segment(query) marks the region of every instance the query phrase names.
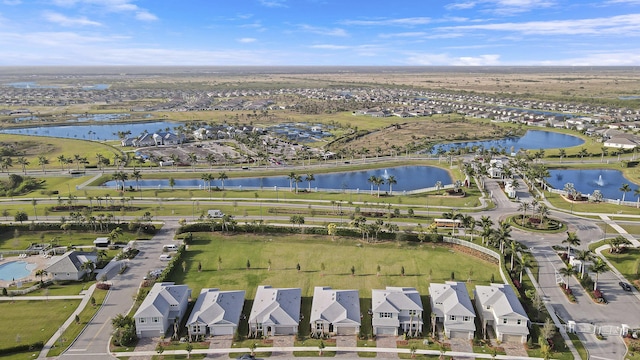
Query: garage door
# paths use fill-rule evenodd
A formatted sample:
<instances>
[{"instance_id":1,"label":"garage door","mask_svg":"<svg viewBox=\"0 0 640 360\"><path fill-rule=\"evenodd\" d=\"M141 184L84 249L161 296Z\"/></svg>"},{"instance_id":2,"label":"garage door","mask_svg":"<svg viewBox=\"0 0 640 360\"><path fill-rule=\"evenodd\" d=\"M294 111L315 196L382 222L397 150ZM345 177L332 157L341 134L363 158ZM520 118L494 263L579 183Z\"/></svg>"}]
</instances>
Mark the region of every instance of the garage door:
<instances>
[{"instance_id":1,"label":"garage door","mask_svg":"<svg viewBox=\"0 0 640 360\"><path fill-rule=\"evenodd\" d=\"M357 327L353 327L349 326L351 327L337 327L336 334L339 335L353 335L357 333L356 328Z\"/></svg>"},{"instance_id":2,"label":"garage door","mask_svg":"<svg viewBox=\"0 0 640 360\"><path fill-rule=\"evenodd\" d=\"M522 336L520 335L515 335L503 334L502 341L502 342L517 343L521 343L522 341Z\"/></svg>"},{"instance_id":3,"label":"garage door","mask_svg":"<svg viewBox=\"0 0 640 360\"><path fill-rule=\"evenodd\" d=\"M217 327L213 327L210 329L211 335L232 335L234 334L234 330L233 326L215 326Z\"/></svg>"},{"instance_id":4,"label":"garage door","mask_svg":"<svg viewBox=\"0 0 640 360\"><path fill-rule=\"evenodd\" d=\"M396 331L396 329L395 328L385 327L378 327L376 330L376 334L379 335L395 335Z\"/></svg>"},{"instance_id":5,"label":"garage door","mask_svg":"<svg viewBox=\"0 0 640 360\"><path fill-rule=\"evenodd\" d=\"M450 334L449 338L464 339L469 339L469 333L465 331L451 331Z\"/></svg>"},{"instance_id":6,"label":"garage door","mask_svg":"<svg viewBox=\"0 0 640 360\"><path fill-rule=\"evenodd\" d=\"M296 333L296 332L293 327L278 327L276 330L276 331L275 335L291 335Z\"/></svg>"},{"instance_id":7,"label":"garage door","mask_svg":"<svg viewBox=\"0 0 640 360\"><path fill-rule=\"evenodd\" d=\"M160 336L160 332L157 330L141 330L139 334L138 333L138 337L143 338L158 337Z\"/></svg>"}]
</instances>

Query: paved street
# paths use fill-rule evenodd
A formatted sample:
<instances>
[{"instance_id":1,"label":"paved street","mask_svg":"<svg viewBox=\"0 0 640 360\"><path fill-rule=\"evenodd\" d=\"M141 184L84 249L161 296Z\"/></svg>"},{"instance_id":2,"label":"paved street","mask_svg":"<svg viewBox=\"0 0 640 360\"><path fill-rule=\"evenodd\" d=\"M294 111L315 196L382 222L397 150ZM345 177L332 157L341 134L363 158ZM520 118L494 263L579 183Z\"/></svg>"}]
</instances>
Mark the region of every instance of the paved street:
<instances>
[{"instance_id":1,"label":"paved street","mask_svg":"<svg viewBox=\"0 0 640 360\"><path fill-rule=\"evenodd\" d=\"M138 242L139 255L129 262L127 271L111 280L113 284L111 291L104 304L90 323L72 345L59 359L82 359L90 357L94 359L111 359L108 348L109 340L112 330L111 319L118 314L126 314L131 307L139 286L143 278L150 270L165 266L159 259L162 249L162 244L172 243L175 231L178 227L177 222L168 221L150 241Z\"/></svg>"}]
</instances>

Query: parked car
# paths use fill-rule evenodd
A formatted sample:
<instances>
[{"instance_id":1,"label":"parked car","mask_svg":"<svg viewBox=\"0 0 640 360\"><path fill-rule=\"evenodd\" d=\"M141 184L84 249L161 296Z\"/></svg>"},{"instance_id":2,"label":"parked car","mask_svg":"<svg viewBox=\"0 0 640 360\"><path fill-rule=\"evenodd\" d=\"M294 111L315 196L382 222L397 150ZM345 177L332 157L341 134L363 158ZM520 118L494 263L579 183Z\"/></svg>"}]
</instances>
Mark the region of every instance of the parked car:
<instances>
[{"instance_id":1,"label":"parked car","mask_svg":"<svg viewBox=\"0 0 640 360\"><path fill-rule=\"evenodd\" d=\"M632 291L632 289L631 285L625 282L619 282L619 284L623 290L628 291Z\"/></svg>"},{"instance_id":2,"label":"parked car","mask_svg":"<svg viewBox=\"0 0 640 360\"><path fill-rule=\"evenodd\" d=\"M172 257L170 256L172 255L166 254L162 254L164 255L160 255L160 260L165 261L170 261Z\"/></svg>"},{"instance_id":3,"label":"parked car","mask_svg":"<svg viewBox=\"0 0 640 360\"><path fill-rule=\"evenodd\" d=\"M236 358L236 359L241 360L258 360L254 358L256 357L254 356L249 354L245 354Z\"/></svg>"}]
</instances>

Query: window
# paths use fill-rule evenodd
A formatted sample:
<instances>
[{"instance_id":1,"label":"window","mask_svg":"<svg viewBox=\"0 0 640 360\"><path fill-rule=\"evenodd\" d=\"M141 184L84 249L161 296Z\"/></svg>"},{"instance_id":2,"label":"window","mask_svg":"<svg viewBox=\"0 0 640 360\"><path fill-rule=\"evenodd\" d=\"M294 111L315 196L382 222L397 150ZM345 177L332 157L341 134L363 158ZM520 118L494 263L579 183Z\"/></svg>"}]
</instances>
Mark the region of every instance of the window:
<instances>
[{"instance_id":1,"label":"window","mask_svg":"<svg viewBox=\"0 0 640 360\"><path fill-rule=\"evenodd\" d=\"M418 315L418 311L416 310L409 310L408 312L409 316L414 316Z\"/></svg>"},{"instance_id":2,"label":"window","mask_svg":"<svg viewBox=\"0 0 640 360\"><path fill-rule=\"evenodd\" d=\"M153 319L152 317L152 322L157 323L159 322L159 318L158 317L154 317Z\"/></svg>"},{"instance_id":3,"label":"window","mask_svg":"<svg viewBox=\"0 0 640 360\"><path fill-rule=\"evenodd\" d=\"M139 319L139 323L146 323L146 318L139 318L138 321Z\"/></svg>"},{"instance_id":4,"label":"window","mask_svg":"<svg viewBox=\"0 0 640 360\"><path fill-rule=\"evenodd\" d=\"M449 318L449 320L454 321L456 320L456 316L454 315L450 315Z\"/></svg>"},{"instance_id":5,"label":"window","mask_svg":"<svg viewBox=\"0 0 640 360\"><path fill-rule=\"evenodd\" d=\"M322 323L318 322L316 324L316 330L322 330L323 326L322 327Z\"/></svg>"},{"instance_id":6,"label":"window","mask_svg":"<svg viewBox=\"0 0 640 360\"><path fill-rule=\"evenodd\" d=\"M470 321L470 317L468 316L464 316L463 319L464 322L468 322Z\"/></svg>"},{"instance_id":7,"label":"window","mask_svg":"<svg viewBox=\"0 0 640 360\"><path fill-rule=\"evenodd\" d=\"M517 321L517 325L521 325L522 321L523 320L519 319Z\"/></svg>"},{"instance_id":8,"label":"window","mask_svg":"<svg viewBox=\"0 0 640 360\"><path fill-rule=\"evenodd\" d=\"M508 323L508 319L507 318L503 318L503 324L507 324Z\"/></svg>"},{"instance_id":9,"label":"window","mask_svg":"<svg viewBox=\"0 0 640 360\"><path fill-rule=\"evenodd\" d=\"M256 325L256 329L258 330L262 330L263 328L262 323L257 323Z\"/></svg>"},{"instance_id":10,"label":"window","mask_svg":"<svg viewBox=\"0 0 640 360\"><path fill-rule=\"evenodd\" d=\"M392 313L379 313L379 318L393 318L393 317Z\"/></svg>"}]
</instances>

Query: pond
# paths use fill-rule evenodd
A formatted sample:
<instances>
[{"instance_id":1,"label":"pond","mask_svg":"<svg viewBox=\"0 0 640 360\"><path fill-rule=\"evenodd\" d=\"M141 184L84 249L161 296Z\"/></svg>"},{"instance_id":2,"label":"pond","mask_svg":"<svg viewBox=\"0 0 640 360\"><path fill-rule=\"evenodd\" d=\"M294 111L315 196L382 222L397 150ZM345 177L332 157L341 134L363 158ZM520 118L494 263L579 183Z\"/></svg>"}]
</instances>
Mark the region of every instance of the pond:
<instances>
[{"instance_id":1,"label":"pond","mask_svg":"<svg viewBox=\"0 0 640 360\"><path fill-rule=\"evenodd\" d=\"M45 126L21 128L1 129L0 133L54 137L93 140L116 140L120 138L117 136L118 131L130 131L132 136L137 136L145 132L153 133L159 131L165 131L167 128L172 131L177 127L185 124L180 123L160 121L154 122L121 123L113 124L71 125Z\"/></svg>"},{"instance_id":2,"label":"pond","mask_svg":"<svg viewBox=\"0 0 640 360\"><path fill-rule=\"evenodd\" d=\"M492 147L502 150L504 149L505 153L517 152L521 149L534 150L542 149L563 148L577 146L583 144L585 141L578 137L570 135L555 132L538 130L528 130L523 137L514 137L491 140L461 142L441 144L434 147L431 153L436 154L441 147L445 151L457 148L466 148L481 147L488 150Z\"/></svg>"},{"instance_id":3,"label":"pond","mask_svg":"<svg viewBox=\"0 0 640 360\"><path fill-rule=\"evenodd\" d=\"M23 261L13 261L0 265L0 280L8 281L12 281L24 278L30 275L32 270L37 266L34 264L29 264Z\"/></svg>"},{"instance_id":4,"label":"pond","mask_svg":"<svg viewBox=\"0 0 640 360\"><path fill-rule=\"evenodd\" d=\"M585 195L591 194L595 190L600 190L605 198L616 200L623 198L623 192L619 190L624 183L629 184L631 191L625 194L625 200L632 201L634 198L633 192L639 185L634 183L623 176L622 171L605 169L575 170L564 169L560 170L549 170L550 176L547 181L553 188L563 190L566 183L573 183L576 190Z\"/></svg>"},{"instance_id":5,"label":"pond","mask_svg":"<svg viewBox=\"0 0 640 360\"><path fill-rule=\"evenodd\" d=\"M307 174L303 173L296 173L301 176L302 182L298 184L298 189L308 189L310 184L312 190L320 189L372 191L377 192L377 186L373 186L368 180L371 176L380 177L386 182L380 186L380 193L390 190L387 181L391 176L398 182L392 186L393 191L408 191L425 188L432 187L439 181L444 185L452 184L452 179L446 170L430 166L402 166L398 167L346 172L319 174L312 175L316 179L310 182L305 181ZM250 188L275 188L289 190L291 184L287 175L270 177L236 178L224 180L224 187L229 189ZM175 188L207 189L207 185L202 179L175 179ZM143 180L143 179L139 181L140 188L170 188L168 179ZM211 184L212 188L218 187L222 188L222 182L217 179L219 173L212 173L215 179ZM112 180L102 185L115 188L117 184ZM128 180L124 185L135 187L135 180ZM295 184L291 185L295 188Z\"/></svg>"}]
</instances>

